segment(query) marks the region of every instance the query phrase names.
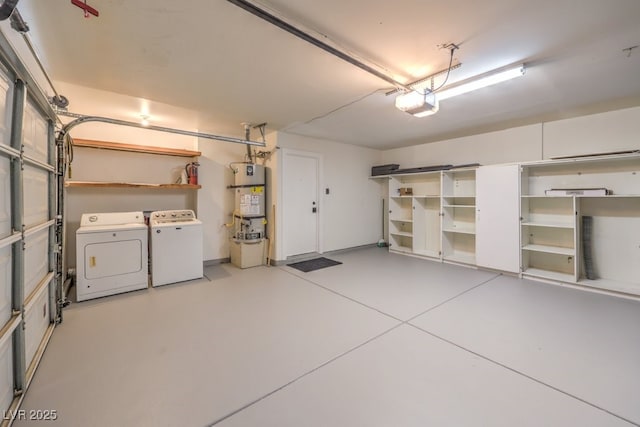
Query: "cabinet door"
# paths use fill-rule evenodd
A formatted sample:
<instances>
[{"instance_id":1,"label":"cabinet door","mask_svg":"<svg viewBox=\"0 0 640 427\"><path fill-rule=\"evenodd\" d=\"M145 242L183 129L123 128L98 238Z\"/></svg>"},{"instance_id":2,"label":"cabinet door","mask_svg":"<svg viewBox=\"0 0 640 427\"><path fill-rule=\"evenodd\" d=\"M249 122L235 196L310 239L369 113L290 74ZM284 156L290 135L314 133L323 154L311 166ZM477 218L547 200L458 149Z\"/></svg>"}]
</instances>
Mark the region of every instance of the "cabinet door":
<instances>
[{"instance_id":1,"label":"cabinet door","mask_svg":"<svg viewBox=\"0 0 640 427\"><path fill-rule=\"evenodd\" d=\"M500 165L498 166L484 166L477 169L476 176L476 261L478 266L510 272L520 272L520 242L519 183L519 165Z\"/></svg>"}]
</instances>

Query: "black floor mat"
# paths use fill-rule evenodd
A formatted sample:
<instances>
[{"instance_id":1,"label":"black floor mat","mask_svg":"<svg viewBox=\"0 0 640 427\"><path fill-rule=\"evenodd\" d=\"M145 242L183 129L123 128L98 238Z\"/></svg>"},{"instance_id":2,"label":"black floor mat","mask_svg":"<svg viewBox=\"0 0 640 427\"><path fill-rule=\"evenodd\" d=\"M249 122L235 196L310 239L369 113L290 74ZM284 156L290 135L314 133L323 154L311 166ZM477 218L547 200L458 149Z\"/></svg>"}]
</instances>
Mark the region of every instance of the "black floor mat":
<instances>
[{"instance_id":1,"label":"black floor mat","mask_svg":"<svg viewBox=\"0 0 640 427\"><path fill-rule=\"evenodd\" d=\"M305 261L288 264L288 266L299 270L303 272L308 272L313 271L324 268L342 264L342 262L337 261L322 257L317 258Z\"/></svg>"}]
</instances>

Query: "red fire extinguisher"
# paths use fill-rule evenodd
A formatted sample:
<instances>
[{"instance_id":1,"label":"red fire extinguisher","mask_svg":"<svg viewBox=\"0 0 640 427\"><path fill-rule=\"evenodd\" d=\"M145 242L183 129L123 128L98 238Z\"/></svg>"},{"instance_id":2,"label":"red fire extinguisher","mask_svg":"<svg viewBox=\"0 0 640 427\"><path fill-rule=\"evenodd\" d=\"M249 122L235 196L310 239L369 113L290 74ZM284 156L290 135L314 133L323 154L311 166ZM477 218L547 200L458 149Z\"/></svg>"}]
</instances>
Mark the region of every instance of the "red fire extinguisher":
<instances>
[{"instance_id":1,"label":"red fire extinguisher","mask_svg":"<svg viewBox=\"0 0 640 427\"><path fill-rule=\"evenodd\" d=\"M189 184L196 185L198 184L198 169L199 163L195 162L194 162L187 164L185 168L187 174L188 182Z\"/></svg>"}]
</instances>

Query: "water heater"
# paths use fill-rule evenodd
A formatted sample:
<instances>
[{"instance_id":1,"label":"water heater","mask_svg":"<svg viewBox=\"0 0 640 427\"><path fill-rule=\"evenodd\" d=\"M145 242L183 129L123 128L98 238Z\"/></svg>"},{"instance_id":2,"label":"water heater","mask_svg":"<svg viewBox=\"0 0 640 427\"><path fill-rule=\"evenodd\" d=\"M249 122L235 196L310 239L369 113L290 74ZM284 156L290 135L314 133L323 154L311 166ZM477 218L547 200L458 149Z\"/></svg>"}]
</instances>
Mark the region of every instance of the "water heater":
<instances>
[{"instance_id":1,"label":"water heater","mask_svg":"<svg viewBox=\"0 0 640 427\"><path fill-rule=\"evenodd\" d=\"M264 166L251 163L237 163L233 165L235 198L234 221L236 225L234 231L235 240L252 241L263 239L265 235L266 214L265 209L266 202L265 183L265 170Z\"/></svg>"}]
</instances>

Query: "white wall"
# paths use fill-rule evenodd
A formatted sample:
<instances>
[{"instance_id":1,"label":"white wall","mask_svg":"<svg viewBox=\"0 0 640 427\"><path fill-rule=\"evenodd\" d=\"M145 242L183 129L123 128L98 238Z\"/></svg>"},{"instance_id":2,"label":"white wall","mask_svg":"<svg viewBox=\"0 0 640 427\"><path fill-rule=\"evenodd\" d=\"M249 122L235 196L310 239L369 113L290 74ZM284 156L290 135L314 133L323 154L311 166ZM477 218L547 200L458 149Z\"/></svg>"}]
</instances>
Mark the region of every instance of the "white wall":
<instances>
[{"instance_id":1,"label":"white wall","mask_svg":"<svg viewBox=\"0 0 640 427\"><path fill-rule=\"evenodd\" d=\"M325 252L374 243L381 239L382 215L381 208L382 192L379 183L369 179L372 166L380 163L380 151L324 140L283 133L277 133L277 143L278 147L318 153L323 156L323 165L319 207L321 215L323 234L321 251ZM276 203L278 207L276 227L278 231L276 238L274 259L283 261L282 239L281 214L286 207L279 204L281 187L276 192ZM276 158L270 165L274 174L281 177L277 164L281 160L280 149ZM325 194L326 187L330 189L330 195Z\"/></svg>"}]
</instances>

